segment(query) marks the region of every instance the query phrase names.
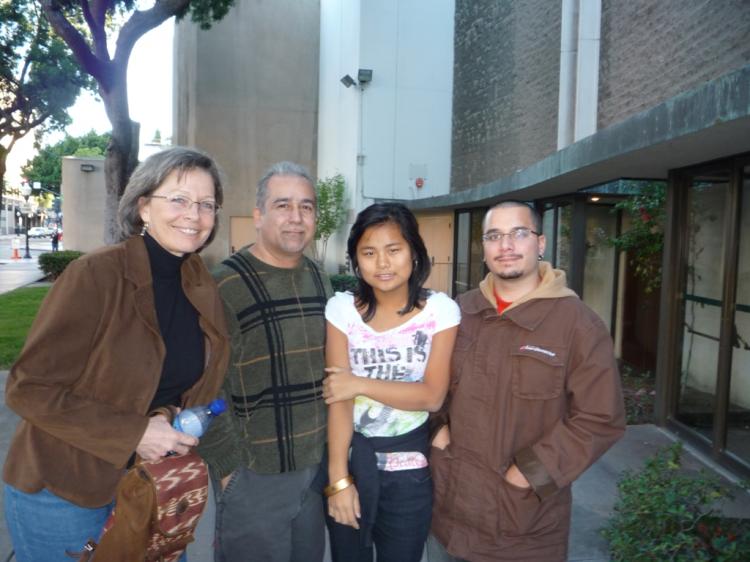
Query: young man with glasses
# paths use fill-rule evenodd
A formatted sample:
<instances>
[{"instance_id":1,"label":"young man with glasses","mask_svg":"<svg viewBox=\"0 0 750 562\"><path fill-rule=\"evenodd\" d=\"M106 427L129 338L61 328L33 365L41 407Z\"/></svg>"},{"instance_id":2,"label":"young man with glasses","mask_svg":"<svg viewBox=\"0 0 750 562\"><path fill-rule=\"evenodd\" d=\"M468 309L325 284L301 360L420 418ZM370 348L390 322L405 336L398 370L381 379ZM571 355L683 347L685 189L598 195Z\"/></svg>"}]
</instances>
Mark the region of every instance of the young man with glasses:
<instances>
[{"instance_id":1,"label":"young man with glasses","mask_svg":"<svg viewBox=\"0 0 750 562\"><path fill-rule=\"evenodd\" d=\"M435 433L431 458L435 491L432 531L428 544L429 562L468 560L476 562L531 560L538 561L566 561L570 520L572 482L623 435L625 424L624 408L610 334L601 320L566 286L565 273L542 261L546 242L538 213L526 203L508 200L488 210L483 223L483 250L489 272L478 288L460 297L462 318L452 359L450 393L441 411L432 420Z\"/></svg>"}]
</instances>

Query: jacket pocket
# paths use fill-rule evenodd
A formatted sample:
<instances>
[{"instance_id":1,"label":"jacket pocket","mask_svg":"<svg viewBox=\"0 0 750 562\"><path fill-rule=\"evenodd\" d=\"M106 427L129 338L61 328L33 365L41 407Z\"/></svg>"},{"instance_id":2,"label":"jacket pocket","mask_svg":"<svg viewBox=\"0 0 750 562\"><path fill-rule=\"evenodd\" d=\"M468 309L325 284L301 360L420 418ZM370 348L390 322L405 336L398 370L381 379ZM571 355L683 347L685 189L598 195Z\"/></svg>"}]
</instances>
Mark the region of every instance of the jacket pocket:
<instances>
[{"instance_id":1,"label":"jacket pocket","mask_svg":"<svg viewBox=\"0 0 750 562\"><path fill-rule=\"evenodd\" d=\"M498 478L499 482L496 487L498 514L497 524L499 533L508 536L520 536L546 533L555 528L558 524L554 509L550 509L552 502L541 502L531 488L520 488L508 482L501 473Z\"/></svg>"},{"instance_id":2,"label":"jacket pocket","mask_svg":"<svg viewBox=\"0 0 750 562\"><path fill-rule=\"evenodd\" d=\"M511 352L512 368L512 391L514 396L521 399L538 400L547 400L559 397L564 387L565 369L565 348L529 344L523 345L517 350Z\"/></svg>"}]
</instances>

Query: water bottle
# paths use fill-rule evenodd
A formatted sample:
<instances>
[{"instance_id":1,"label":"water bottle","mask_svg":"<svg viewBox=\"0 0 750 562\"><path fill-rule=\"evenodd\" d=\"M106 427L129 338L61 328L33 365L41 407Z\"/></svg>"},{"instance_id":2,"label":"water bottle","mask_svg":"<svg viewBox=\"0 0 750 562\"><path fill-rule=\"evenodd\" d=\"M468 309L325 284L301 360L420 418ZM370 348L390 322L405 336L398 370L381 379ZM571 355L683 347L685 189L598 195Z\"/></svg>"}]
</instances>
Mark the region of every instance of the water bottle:
<instances>
[{"instance_id":1,"label":"water bottle","mask_svg":"<svg viewBox=\"0 0 750 562\"><path fill-rule=\"evenodd\" d=\"M204 434L212 420L227 409L226 402L222 399L216 399L207 405L193 407L182 410L176 417L173 423L173 427L177 430L195 437L199 438Z\"/></svg>"}]
</instances>

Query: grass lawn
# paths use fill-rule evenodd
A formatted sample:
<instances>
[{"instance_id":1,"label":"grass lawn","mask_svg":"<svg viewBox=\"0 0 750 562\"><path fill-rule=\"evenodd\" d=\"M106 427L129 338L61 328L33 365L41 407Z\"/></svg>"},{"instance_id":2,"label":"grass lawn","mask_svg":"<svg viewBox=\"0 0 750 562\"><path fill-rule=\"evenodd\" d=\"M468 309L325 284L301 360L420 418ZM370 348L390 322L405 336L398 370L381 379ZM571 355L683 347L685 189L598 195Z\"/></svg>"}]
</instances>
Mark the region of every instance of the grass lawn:
<instances>
[{"instance_id":1,"label":"grass lawn","mask_svg":"<svg viewBox=\"0 0 750 562\"><path fill-rule=\"evenodd\" d=\"M23 347L29 329L43 299L50 287L31 287L22 288L0 295L0 370L9 369Z\"/></svg>"}]
</instances>

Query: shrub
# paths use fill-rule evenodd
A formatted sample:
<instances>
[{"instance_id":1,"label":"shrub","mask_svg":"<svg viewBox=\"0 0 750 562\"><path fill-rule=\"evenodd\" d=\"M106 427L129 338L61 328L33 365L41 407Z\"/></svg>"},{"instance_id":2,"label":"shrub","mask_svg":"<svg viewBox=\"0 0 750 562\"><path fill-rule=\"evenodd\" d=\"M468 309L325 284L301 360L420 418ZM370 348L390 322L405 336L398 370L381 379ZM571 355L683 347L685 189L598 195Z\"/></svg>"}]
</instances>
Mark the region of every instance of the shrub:
<instances>
[{"instance_id":1,"label":"shrub","mask_svg":"<svg viewBox=\"0 0 750 562\"><path fill-rule=\"evenodd\" d=\"M615 210L622 211L630 215L631 220L630 227L618 236L610 239L610 243L618 250L628 252L629 263L633 266L635 275L642 279L645 284L645 292L650 293L659 289L661 282L661 259L664 236L663 227L666 221L665 203L666 199L666 183L658 181L652 181L641 185L638 193L624 199L615 205Z\"/></svg>"},{"instance_id":2,"label":"shrub","mask_svg":"<svg viewBox=\"0 0 750 562\"><path fill-rule=\"evenodd\" d=\"M45 253L39 254L38 261L39 265L42 270L49 279L53 280L60 276L69 263L81 256L83 252L69 250Z\"/></svg>"},{"instance_id":3,"label":"shrub","mask_svg":"<svg viewBox=\"0 0 750 562\"><path fill-rule=\"evenodd\" d=\"M346 216L345 194L346 188L344 177L339 173L334 176L319 180L316 184L316 221L315 240L320 242L320 246L314 244L313 248L316 258L320 263L324 263L326 254L328 240L344 223Z\"/></svg>"},{"instance_id":4,"label":"shrub","mask_svg":"<svg viewBox=\"0 0 750 562\"><path fill-rule=\"evenodd\" d=\"M655 383L655 379L652 373L648 371L643 372L639 372L628 365L623 364L620 369L626 414L626 420L628 425L635 424L654 423Z\"/></svg>"},{"instance_id":5,"label":"shrub","mask_svg":"<svg viewBox=\"0 0 750 562\"><path fill-rule=\"evenodd\" d=\"M357 287L357 278L354 276L346 274L338 274L330 276L331 283L334 290L339 292L352 291Z\"/></svg>"},{"instance_id":6,"label":"shrub","mask_svg":"<svg viewBox=\"0 0 750 562\"><path fill-rule=\"evenodd\" d=\"M750 527L748 520L737 520L722 518L712 509L719 499L732 497L730 491L722 485L718 478L703 471L694 476L680 472L682 445L677 442L646 460L645 467L640 472L626 471L618 485L619 497L614 509L615 513L601 534L609 541L612 560L629 562L670 560L681 561L731 561L750 560Z\"/></svg>"}]
</instances>

